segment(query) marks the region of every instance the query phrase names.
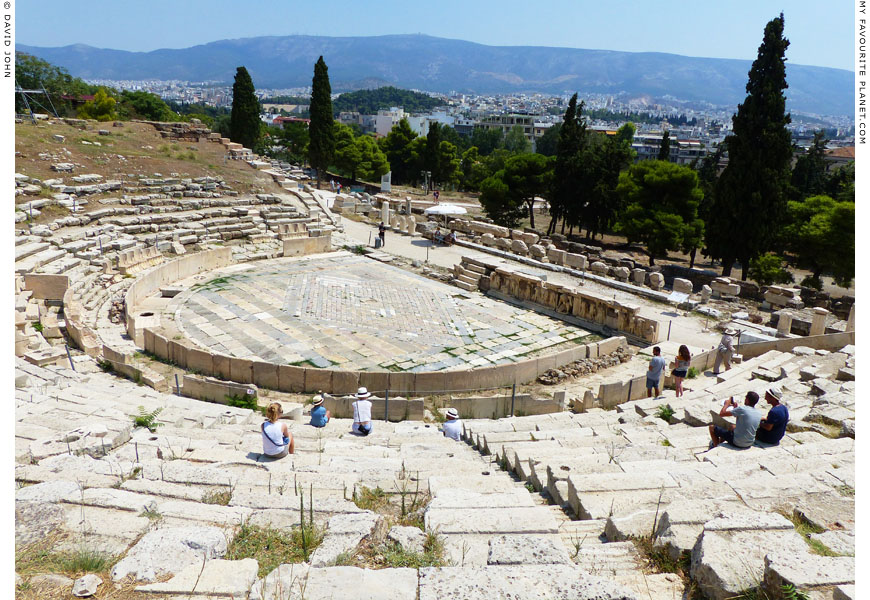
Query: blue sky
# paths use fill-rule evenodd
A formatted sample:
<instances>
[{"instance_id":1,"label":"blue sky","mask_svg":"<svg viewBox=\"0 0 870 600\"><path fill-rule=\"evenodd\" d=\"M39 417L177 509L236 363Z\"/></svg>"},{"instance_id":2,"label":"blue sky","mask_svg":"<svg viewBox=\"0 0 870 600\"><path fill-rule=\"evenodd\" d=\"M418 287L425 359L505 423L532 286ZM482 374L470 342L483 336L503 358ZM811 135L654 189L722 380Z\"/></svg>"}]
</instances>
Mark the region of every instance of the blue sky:
<instances>
[{"instance_id":1,"label":"blue sky","mask_svg":"<svg viewBox=\"0 0 870 600\"><path fill-rule=\"evenodd\" d=\"M494 45L538 45L637 52L652 51L703 57L754 59L767 21L785 11L786 37L792 42L786 57L793 63L854 70L854 3L849 0L781 0L775 3L768 0L621 0L558 0L539 2L504 0L415 2L406 0L371 2L356 0L286 1L193 0L107 1L93 0L84 4L67 0L29 0L16 3L16 42L39 46L62 46L79 42L97 47L136 51L188 47L222 39L291 34L354 36L417 33Z\"/></svg>"}]
</instances>

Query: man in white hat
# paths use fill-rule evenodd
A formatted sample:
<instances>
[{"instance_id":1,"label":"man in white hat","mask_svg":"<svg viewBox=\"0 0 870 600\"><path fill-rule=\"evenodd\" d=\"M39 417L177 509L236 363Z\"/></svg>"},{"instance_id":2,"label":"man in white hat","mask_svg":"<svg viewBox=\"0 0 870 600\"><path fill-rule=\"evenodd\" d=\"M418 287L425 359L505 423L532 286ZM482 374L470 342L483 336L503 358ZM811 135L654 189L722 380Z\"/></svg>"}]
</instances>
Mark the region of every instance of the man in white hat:
<instances>
[{"instance_id":1,"label":"man in white hat","mask_svg":"<svg viewBox=\"0 0 870 600\"><path fill-rule=\"evenodd\" d=\"M760 442L774 445L778 444L784 435L789 418L789 413L787 407L781 403L783 395L782 390L778 387L774 386L767 389L765 395L765 399L771 408L766 418L761 420L756 436L756 439Z\"/></svg>"},{"instance_id":2,"label":"man in white hat","mask_svg":"<svg viewBox=\"0 0 870 600\"><path fill-rule=\"evenodd\" d=\"M446 412L446 419L441 428L443 435L456 441L460 441L463 427L457 411L455 408L449 408Z\"/></svg>"},{"instance_id":3,"label":"man in white hat","mask_svg":"<svg viewBox=\"0 0 870 600\"><path fill-rule=\"evenodd\" d=\"M725 365L725 371L730 370L731 366L731 360L734 353L733 340L733 336L738 334L733 328L728 327L725 330L718 346L713 371L713 375L718 375L721 363L724 361Z\"/></svg>"},{"instance_id":4,"label":"man in white hat","mask_svg":"<svg viewBox=\"0 0 870 600\"><path fill-rule=\"evenodd\" d=\"M324 398L322 391L318 391L318 395L314 397L310 414L311 416L310 424L315 427L322 428L327 424L331 416L331 412L323 406Z\"/></svg>"},{"instance_id":5,"label":"man in white hat","mask_svg":"<svg viewBox=\"0 0 870 600\"><path fill-rule=\"evenodd\" d=\"M371 395L368 391L366 387L360 387L355 395L356 399L352 404L354 414L352 428L353 432L366 437L372 430L371 412L372 404L369 399Z\"/></svg>"}]
</instances>

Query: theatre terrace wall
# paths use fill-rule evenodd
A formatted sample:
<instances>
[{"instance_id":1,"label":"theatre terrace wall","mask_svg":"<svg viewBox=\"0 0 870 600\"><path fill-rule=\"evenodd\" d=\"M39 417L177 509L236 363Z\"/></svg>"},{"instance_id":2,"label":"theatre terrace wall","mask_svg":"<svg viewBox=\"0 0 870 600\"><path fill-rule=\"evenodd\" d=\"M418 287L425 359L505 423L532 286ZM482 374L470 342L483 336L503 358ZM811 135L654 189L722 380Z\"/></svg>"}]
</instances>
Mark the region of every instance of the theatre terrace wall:
<instances>
[{"instance_id":1,"label":"theatre terrace wall","mask_svg":"<svg viewBox=\"0 0 870 600\"><path fill-rule=\"evenodd\" d=\"M189 255L157 266L138 279L129 289L126 296L127 333L148 352L194 372L240 383L249 383L262 387L289 392L314 392L321 390L336 394L352 393L361 385L375 391L389 390L396 393L421 393L475 391L509 386L532 381L547 371L580 359L597 357L615 351L618 346L627 344L624 337L614 337L598 342L566 349L548 356L532 358L515 363L455 371L429 372L351 371L283 365L213 353L199 348L187 339L177 339L156 324L154 316L140 313L139 304L162 287L195 274L229 265L233 261L228 247Z\"/></svg>"}]
</instances>

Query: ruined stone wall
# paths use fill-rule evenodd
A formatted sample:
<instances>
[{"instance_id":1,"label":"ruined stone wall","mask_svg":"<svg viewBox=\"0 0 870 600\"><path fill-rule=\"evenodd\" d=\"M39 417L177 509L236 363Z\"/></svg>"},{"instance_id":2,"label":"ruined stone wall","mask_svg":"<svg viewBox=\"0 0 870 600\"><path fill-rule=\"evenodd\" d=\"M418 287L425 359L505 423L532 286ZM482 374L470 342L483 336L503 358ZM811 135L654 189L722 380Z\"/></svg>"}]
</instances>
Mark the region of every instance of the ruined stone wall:
<instances>
[{"instance_id":1,"label":"ruined stone wall","mask_svg":"<svg viewBox=\"0 0 870 600\"><path fill-rule=\"evenodd\" d=\"M560 313L573 316L654 343L659 342L659 322L639 316L639 306L624 303L598 296L592 293L575 288L546 282L536 277L505 268L497 268L489 275L489 289L523 301L533 302Z\"/></svg>"}]
</instances>

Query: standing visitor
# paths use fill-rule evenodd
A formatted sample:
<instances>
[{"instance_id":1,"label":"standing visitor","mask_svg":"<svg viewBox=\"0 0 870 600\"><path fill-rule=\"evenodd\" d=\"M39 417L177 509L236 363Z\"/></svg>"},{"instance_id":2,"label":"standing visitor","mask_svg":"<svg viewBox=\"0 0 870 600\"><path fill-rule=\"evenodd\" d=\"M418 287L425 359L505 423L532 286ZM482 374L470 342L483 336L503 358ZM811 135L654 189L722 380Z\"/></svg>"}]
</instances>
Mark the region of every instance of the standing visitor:
<instances>
[{"instance_id":1,"label":"standing visitor","mask_svg":"<svg viewBox=\"0 0 870 600\"><path fill-rule=\"evenodd\" d=\"M724 361L725 365L725 371L730 370L731 366L731 360L734 353L733 336L738 333L731 327L725 329L725 330L718 346L713 371L713 375L718 375L721 363Z\"/></svg>"},{"instance_id":2,"label":"standing visitor","mask_svg":"<svg viewBox=\"0 0 870 600\"><path fill-rule=\"evenodd\" d=\"M687 375L690 364L691 356L686 345L681 345L679 348L678 353L675 359L675 367L672 373L675 379L676 396L680 398L683 394L683 389L682 384L684 379Z\"/></svg>"},{"instance_id":3,"label":"standing visitor","mask_svg":"<svg viewBox=\"0 0 870 600\"><path fill-rule=\"evenodd\" d=\"M661 356L661 349L657 346L653 348L653 358L651 359L646 378L646 385L648 392L648 397L652 397L653 390L655 390L655 396L658 397L660 395L659 384L662 372L665 366L665 361Z\"/></svg>"}]
</instances>

